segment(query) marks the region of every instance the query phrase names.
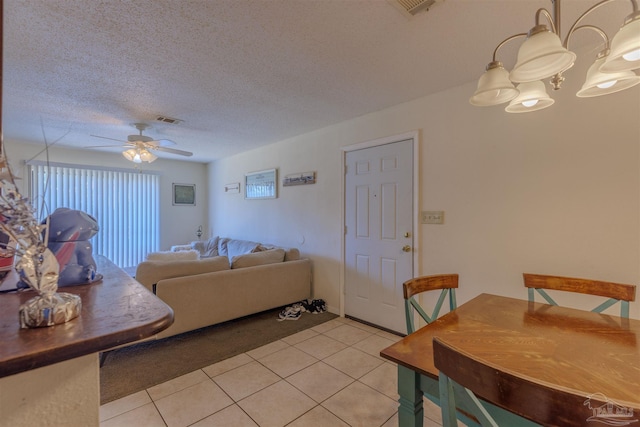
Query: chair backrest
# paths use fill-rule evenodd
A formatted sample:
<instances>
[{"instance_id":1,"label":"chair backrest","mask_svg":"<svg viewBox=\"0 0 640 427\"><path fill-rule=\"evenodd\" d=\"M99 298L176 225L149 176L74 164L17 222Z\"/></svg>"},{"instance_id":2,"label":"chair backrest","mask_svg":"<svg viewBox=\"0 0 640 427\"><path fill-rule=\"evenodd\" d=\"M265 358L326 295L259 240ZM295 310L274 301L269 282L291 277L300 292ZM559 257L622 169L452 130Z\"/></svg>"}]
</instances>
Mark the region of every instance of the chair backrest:
<instances>
[{"instance_id":1,"label":"chair backrest","mask_svg":"<svg viewBox=\"0 0 640 427\"><path fill-rule=\"evenodd\" d=\"M438 316L443 303L447 295L449 296L449 309L454 310L457 306L455 293L455 289L458 288L458 274L443 274L441 275L434 275L417 277L409 280L403 283L403 288L405 303L405 311L408 334L415 332L414 319L414 309L422 317L427 324L435 320ZM428 315L414 297L419 293L435 290L441 290L439 298L430 316Z\"/></svg>"},{"instance_id":2,"label":"chair backrest","mask_svg":"<svg viewBox=\"0 0 640 427\"><path fill-rule=\"evenodd\" d=\"M457 427L456 414L456 407L464 402L465 407L475 416L482 426L519 426L532 425L531 421L543 425L582 426L587 425L588 410L585 406L585 396L571 393L568 389L555 388L543 383L537 383L505 371L495 366L490 366L483 361L435 337L433 343L435 367L439 370L439 380L440 402L443 420L442 427Z\"/></svg>"},{"instance_id":3,"label":"chair backrest","mask_svg":"<svg viewBox=\"0 0 640 427\"><path fill-rule=\"evenodd\" d=\"M550 305L558 305L547 293L544 289L579 293L600 296L608 298L607 300L590 311L601 313L619 301L621 305L620 317L629 318L629 301L635 301L636 285L631 285L576 278L531 274L523 273L524 284L528 289L528 297L529 301L534 301L535 292L539 293Z\"/></svg>"}]
</instances>

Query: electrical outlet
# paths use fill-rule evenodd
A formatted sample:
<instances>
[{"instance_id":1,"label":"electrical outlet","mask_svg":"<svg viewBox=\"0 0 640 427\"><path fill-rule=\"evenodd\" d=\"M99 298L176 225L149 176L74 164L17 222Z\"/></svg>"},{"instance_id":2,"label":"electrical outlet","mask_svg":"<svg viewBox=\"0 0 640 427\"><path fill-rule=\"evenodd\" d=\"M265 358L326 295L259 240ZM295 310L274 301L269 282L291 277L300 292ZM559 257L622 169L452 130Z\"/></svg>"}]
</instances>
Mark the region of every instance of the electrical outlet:
<instances>
[{"instance_id":1,"label":"electrical outlet","mask_svg":"<svg viewBox=\"0 0 640 427\"><path fill-rule=\"evenodd\" d=\"M421 222L424 224L444 224L444 211L421 211Z\"/></svg>"}]
</instances>

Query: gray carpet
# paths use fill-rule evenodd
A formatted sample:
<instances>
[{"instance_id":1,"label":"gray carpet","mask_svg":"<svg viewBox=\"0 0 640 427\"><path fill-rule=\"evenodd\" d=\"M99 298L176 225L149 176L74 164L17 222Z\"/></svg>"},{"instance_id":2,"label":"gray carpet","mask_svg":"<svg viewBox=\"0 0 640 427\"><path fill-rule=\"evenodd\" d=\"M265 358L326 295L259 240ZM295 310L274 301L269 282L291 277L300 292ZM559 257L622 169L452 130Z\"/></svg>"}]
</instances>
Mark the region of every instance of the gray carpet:
<instances>
[{"instance_id":1,"label":"gray carpet","mask_svg":"<svg viewBox=\"0 0 640 427\"><path fill-rule=\"evenodd\" d=\"M338 316L327 312L319 314L303 313L298 320L277 321L280 309L276 309L164 339L137 344L108 352L100 373L101 405L153 386L279 339L330 320Z\"/></svg>"}]
</instances>

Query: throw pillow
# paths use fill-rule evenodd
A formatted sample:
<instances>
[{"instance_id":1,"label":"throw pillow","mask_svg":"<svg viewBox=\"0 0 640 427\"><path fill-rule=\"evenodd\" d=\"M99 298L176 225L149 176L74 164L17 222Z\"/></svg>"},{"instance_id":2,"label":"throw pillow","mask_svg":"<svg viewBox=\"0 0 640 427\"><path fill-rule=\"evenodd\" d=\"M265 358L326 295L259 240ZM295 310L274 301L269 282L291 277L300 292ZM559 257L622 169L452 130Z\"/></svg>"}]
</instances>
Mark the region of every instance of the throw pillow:
<instances>
[{"instance_id":1,"label":"throw pillow","mask_svg":"<svg viewBox=\"0 0 640 427\"><path fill-rule=\"evenodd\" d=\"M201 258L210 258L208 257L218 256L218 247L219 235L205 241L195 241L191 243L191 248L195 250L199 251Z\"/></svg>"},{"instance_id":2,"label":"throw pillow","mask_svg":"<svg viewBox=\"0 0 640 427\"><path fill-rule=\"evenodd\" d=\"M290 248L282 247L285 251L285 256L284 261L292 261L300 259L300 251L296 248ZM261 243L253 252L265 251L277 248L279 248L274 245Z\"/></svg>"},{"instance_id":3,"label":"throw pillow","mask_svg":"<svg viewBox=\"0 0 640 427\"><path fill-rule=\"evenodd\" d=\"M232 258L231 265L232 269L248 267L283 262L285 253L284 249L272 249L264 251L239 255Z\"/></svg>"},{"instance_id":4,"label":"throw pillow","mask_svg":"<svg viewBox=\"0 0 640 427\"><path fill-rule=\"evenodd\" d=\"M221 256L226 256L228 255L227 250L227 243L232 239L228 238L224 238L220 237L218 241L218 255Z\"/></svg>"},{"instance_id":5,"label":"throw pillow","mask_svg":"<svg viewBox=\"0 0 640 427\"><path fill-rule=\"evenodd\" d=\"M164 262L182 260L198 260L200 255L199 251L193 250L188 250L186 251L167 251L153 252L148 254L146 258L147 261L159 261Z\"/></svg>"},{"instance_id":6,"label":"throw pillow","mask_svg":"<svg viewBox=\"0 0 640 427\"><path fill-rule=\"evenodd\" d=\"M230 261L236 256L249 253L254 252L260 244L256 242L241 240L230 239L226 244L227 250L227 255Z\"/></svg>"},{"instance_id":7,"label":"throw pillow","mask_svg":"<svg viewBox=\"0 0 640 427\"><path fill-rule=\"evenodd\" d=\"M290 261L299 260L300 258L300 253L298 249L296 248L288 248L285 253L285 261Z\"/></svg>"}]
</instances>

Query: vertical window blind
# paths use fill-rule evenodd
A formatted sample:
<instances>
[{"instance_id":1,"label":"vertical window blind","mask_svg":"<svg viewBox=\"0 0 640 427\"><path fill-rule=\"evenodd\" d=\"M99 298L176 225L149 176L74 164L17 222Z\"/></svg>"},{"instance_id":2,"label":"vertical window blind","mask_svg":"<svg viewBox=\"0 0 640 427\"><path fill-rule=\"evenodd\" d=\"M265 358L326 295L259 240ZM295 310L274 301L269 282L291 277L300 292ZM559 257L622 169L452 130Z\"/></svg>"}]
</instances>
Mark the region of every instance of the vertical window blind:
<instances>
[{"instance_id":1,"label":"vertical window blind","mask_svg":"<svg viewBox=\"0 0 640 427\"><path fill-rule=\"evenodd\" d=\"M94 254L103 255L122 268L134 266L143 260L149 252L157 251L159 246L159 176L155 174L143 173L137 171L110 169L92 169L75 165L49 164L37 162L28 163L30 179L30 199L40 218L44 218L60 207L65 207L86 212L97 220L100 230L91 240Z\"/></svg>"}]
</instances>

